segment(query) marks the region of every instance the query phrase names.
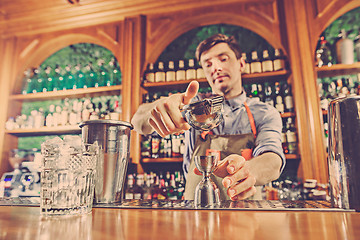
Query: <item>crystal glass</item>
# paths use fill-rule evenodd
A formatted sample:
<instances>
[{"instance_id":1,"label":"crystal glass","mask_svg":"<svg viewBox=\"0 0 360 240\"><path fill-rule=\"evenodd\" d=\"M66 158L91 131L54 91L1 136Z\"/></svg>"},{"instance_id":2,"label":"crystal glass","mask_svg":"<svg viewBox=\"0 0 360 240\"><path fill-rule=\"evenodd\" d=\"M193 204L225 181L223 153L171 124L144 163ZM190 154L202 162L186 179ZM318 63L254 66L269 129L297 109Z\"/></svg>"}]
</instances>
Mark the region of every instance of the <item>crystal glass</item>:
<instances>
[{"instance_id":1,"label":"crystal glass","mask_svg":"<svg viewBox=\"0 0 360 240\"><path fill-rule=\"evenodd\" d=\"M207 156L195 156L194 158L195 164L198 170L202 173L203 179L200 181L195 190L195 194L194 203L195 207L214 207L220 205L220 195L219 190L215 183L211 180L210 176L216 167L218 163L219 159L218 155L209 155Z\"/></svg>"},{"instance_id":2,"label":"crystal glass","mask_svg":"<svg viewBox=\"0 0 360 240\"><path fill-rule=\"evenodd\" d=\"M41 169L41 191L40 195L41 199L40 204L41 214L46 216L57 215L76 215L91 212L94 195L95 168L99 149L97 144L84 144L78 145L74 142L66 142L58 138L45 141L41 147L42 158Z\"/></svg>"}]
</instances>

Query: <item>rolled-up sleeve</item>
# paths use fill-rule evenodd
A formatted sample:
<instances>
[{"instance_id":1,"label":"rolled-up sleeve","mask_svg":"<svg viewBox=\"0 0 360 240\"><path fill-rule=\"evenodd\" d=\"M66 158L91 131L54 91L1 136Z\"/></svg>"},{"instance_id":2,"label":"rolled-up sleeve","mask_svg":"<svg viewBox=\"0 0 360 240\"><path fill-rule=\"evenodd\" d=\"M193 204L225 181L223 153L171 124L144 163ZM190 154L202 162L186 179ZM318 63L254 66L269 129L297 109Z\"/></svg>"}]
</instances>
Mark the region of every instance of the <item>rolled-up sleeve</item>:
<instances>
[{"instance_id":1,"label":"rolled-up sleeve","mask_svg":"<svg viewBox=\"0 0 360 240\"><path fill-rule=\"evenodd\" d=\"M253 153L254 156L258 156L265 152L273 152L277 154L281 157L282 161L282 166L280 172L282 172L284 168L286 163L286 159L283 151L281 139L282 124L282 120L280 115L278 111L274 108L269 108L263 111L266 114L259 114L255 116L256 127L258 133L256 139L255 147Z\"/></svg>"}]
</instances>

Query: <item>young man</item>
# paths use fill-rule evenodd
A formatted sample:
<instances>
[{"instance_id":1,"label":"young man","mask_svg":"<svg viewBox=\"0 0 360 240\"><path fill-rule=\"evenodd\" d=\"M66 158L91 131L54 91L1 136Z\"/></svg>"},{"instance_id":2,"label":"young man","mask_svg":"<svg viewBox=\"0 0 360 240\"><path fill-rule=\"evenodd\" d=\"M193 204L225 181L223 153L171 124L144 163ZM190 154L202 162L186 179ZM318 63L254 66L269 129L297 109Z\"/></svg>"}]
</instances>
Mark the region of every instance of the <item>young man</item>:
<instances>
[{"instance_id":1,"label":"young man","mask_svg":"<svg viewBox=\"0 0 360 240\"><path fill-rule=\"evenodd\" d=\"M278 178L285 164L285 157L282 150L281 141L282 120L279 113L274 107L251 98L247 98L242 86L241 74L244 69L245 63L241 56L240 48L235 39L221 34L217 34L201 42L196 51L196 57L201 64L208 82L214 94L223 95L225 99L224 108L224 121L217 127L212 130L208 137L203 138L198 130L192 129L182 116L180 110L182 105L199 100L197 93L200 85L195 81L191 82L184 93L175 94L148 104L141 105L133 117L132 122L135 130L142 134L148 134L155 131L163 136L185 130L186 148L183 165L186 178L185 199L193 199L196 186L201 179L192 159L196 155L204 155L207 148L221 151L221 161L213 174L217 176L214 180L220 190L221 200L227 199L238 200L248 198L256 194L255 199L261 199L261 192L255 188Z\"/></svg>"}]
</instances>

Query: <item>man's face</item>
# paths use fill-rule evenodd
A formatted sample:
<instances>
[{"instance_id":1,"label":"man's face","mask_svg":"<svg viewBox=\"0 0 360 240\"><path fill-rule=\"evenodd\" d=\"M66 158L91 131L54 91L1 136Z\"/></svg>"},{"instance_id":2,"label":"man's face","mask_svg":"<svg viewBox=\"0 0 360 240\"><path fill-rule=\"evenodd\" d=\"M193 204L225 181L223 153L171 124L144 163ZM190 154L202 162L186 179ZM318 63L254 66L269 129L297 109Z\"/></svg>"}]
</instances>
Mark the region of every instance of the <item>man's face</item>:
<instances>
[{"instance_id":1,"label":"man's face","mask_svg":"<svg viewBox=\"0 0 360 240\"><path fill-rule=\"evenodd\" d=\"M207 51L203 52L200 59L201 64L208 82L212 89L214 93L218 94L223 95L228 98L234 97L240 94L242 90L241 81L241 70L243 72L244 64L242 59L237 59L235 54L228 45L226 42L217 44Z\"/></svg>"}]
</instances>

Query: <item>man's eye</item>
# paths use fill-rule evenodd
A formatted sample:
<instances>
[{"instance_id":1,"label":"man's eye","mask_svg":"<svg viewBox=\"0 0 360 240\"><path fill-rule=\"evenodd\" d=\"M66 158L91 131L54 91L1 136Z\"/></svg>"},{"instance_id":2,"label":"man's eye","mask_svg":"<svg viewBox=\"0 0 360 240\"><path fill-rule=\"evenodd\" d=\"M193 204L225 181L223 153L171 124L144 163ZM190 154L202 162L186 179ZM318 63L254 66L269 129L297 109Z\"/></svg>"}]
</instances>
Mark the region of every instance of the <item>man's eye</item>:
<instances>
[{"instance_id":1,"label":"man's eye","mask_svg":"<svg viewBox=\"0 0 360 240\"><path fill-rule=\"evenodd\" d=\"M220 61L224 62L228 60L228 58L226 57L224 57L220 59L222 60Z\"/></svg>"}]
</instances>

